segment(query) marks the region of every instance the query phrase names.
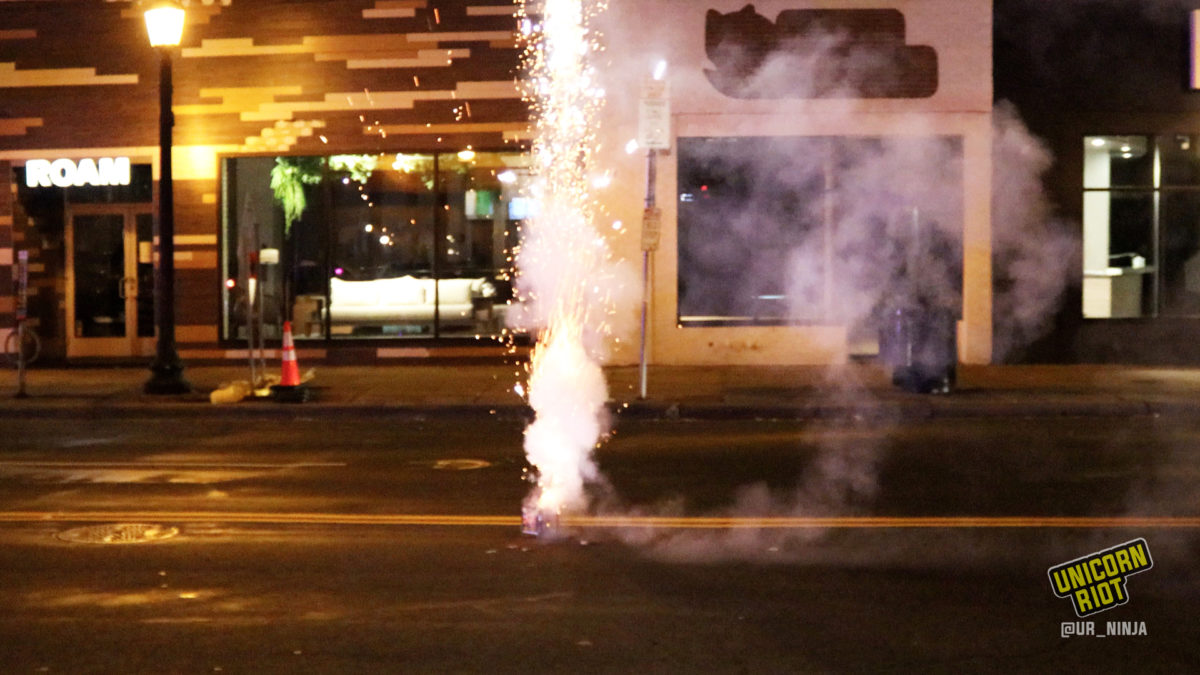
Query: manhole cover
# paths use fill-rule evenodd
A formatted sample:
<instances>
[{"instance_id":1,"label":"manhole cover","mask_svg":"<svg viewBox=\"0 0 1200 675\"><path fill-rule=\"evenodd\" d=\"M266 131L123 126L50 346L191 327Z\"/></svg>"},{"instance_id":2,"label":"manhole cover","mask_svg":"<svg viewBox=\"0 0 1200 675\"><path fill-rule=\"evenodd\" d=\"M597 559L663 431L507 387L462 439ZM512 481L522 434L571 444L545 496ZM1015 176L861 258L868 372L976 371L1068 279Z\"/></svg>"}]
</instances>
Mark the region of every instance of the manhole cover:
<instances>
[{"instance_id":1,"label":"manhole cover","mask_svg":"<svg viewBox=\"0 0 1200 675\"><path fill-rule=\"evenodd\" d=\"M58 533L57 538L66 541L76 543L120 544L138 543L163 540L176 536L179 532L177 528L150 524L126 523L87 526L76 528Z\"/></svg>"},{"instance_id":2,"label":"manhole cover","mask_svg":"<svg viewBox=\"0 0 1200 675\"><path fill-rule=\"evenodd\" d=\"M432 467L436 470L449 470L456 471L475 470L485 468L492 464L487 461L476 459L445 459L436 461Z\"/></svg>"}]
</instances>

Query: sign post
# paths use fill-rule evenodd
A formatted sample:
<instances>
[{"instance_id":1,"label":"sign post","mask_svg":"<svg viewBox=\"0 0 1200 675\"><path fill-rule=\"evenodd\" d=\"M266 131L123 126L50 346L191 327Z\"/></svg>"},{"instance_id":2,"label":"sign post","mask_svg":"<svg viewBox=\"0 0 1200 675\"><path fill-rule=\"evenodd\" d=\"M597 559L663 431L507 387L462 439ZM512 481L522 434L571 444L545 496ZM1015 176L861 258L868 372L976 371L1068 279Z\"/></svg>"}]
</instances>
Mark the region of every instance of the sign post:
<instances>
[{"instance_id":1,"label":"sign post","mask_svg":"<svg viewBox=\"0 0 1200 675\"><path fill-rule=\"evenodd\" d=\"M658 246L661 229L661 211L656 205L656 159L658 151L670 149L670 104L667 84L660 75L643 83L639 108L638 131L638 145L647 149L647 186L642 225L643 277L643 290L641 316L639 371L639 398L643 400L647 398L647 322L650 298L650 255Z\"/></svg>"}]
</instances>

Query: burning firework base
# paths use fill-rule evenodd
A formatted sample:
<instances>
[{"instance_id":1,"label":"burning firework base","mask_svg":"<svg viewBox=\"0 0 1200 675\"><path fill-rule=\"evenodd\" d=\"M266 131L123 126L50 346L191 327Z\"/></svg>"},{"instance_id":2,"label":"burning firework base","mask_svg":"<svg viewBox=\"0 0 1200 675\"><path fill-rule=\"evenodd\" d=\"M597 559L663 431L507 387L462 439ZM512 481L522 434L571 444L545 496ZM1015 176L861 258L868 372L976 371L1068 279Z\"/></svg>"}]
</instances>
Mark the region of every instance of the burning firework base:
<instances>
[{"instance_id":1,"label":"burning firework base","mask_svg":"<svg viewBox=\"0 0 1200 675\"><path fill-rule=\"evenodd\" d=\"M566 538L567 534L562 527L562 515L559 509L551 508L544 504L542 498L542 487L537 484L523 502L521 531L523 535L536 537L550 541L554 541ZM527 470L526 480L537 483L537 472Z\"/></svg>"},{"instance_id":2,"label":"burning firework base","mask_svg":"<svg viewBox=\"0 0 1200 675\"><path fill-rule=\"evenodd\" d=\"M558 513L544 511L535 504L528 504L522 508L522 534L524 535L547 539L551 541L564 538L565 534L560 528L560 517Z\"/></svg>"}]
</instances>

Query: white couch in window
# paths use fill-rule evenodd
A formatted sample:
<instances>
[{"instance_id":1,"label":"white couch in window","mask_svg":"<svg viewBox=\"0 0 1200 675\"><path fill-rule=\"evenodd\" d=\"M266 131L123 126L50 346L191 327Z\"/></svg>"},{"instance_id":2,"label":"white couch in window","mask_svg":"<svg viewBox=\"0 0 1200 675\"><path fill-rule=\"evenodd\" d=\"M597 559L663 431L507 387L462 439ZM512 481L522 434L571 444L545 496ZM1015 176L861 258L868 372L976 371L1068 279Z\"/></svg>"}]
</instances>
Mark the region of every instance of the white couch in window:
<instances>
[{"instance_id":1,"label":"white couch in window","mask_svg":"<svg viewBox=\"0 0 1200 675\"><path fill-rule=\"evenodd\" d=\"M474 324L476 299L489 298L495 295L495 287L484 278L451 278L436 280L405 276L361 281L349 281L335 277L331 279L329 315L332 325L376 326L433 323L436 305L440 305L439 318L442 326L468 326Z\"/></svg>"}]
</instances>

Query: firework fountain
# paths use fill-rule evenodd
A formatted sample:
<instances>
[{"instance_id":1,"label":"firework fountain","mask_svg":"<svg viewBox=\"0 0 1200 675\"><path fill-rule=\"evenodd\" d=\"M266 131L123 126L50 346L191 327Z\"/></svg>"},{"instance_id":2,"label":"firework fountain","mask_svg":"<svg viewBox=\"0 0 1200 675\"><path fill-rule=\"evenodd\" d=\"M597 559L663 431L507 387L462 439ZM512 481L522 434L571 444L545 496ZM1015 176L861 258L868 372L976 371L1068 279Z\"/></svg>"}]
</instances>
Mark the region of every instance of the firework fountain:
<instances>
[{"instance_id":1,"label":"firework fountain","mask_svg":"<svg viewBox=\"0 0 1200 675\"><path fill-rule=\"evenodd\" d=\"M517 257L517 286L522 327L536 329L538 337L528 368L528 400L536 415L525 434L524 446L535 486L523 507L525 530L538 535L553 526L561 512L586 508L585 484L598 476L592 454L603 432L607 388L601 368L615 306L612 291L618 271L607 241L594 225L599 211L590 190L590 176L594 173L596 120L604 95L593 66L601 50L597 35L588 25L605 8L601 0L525 0L519 9L524 43L525 93L535 119L531 196L540 208L523 226L521 247Z\"/></svg>"}]
</instances>

